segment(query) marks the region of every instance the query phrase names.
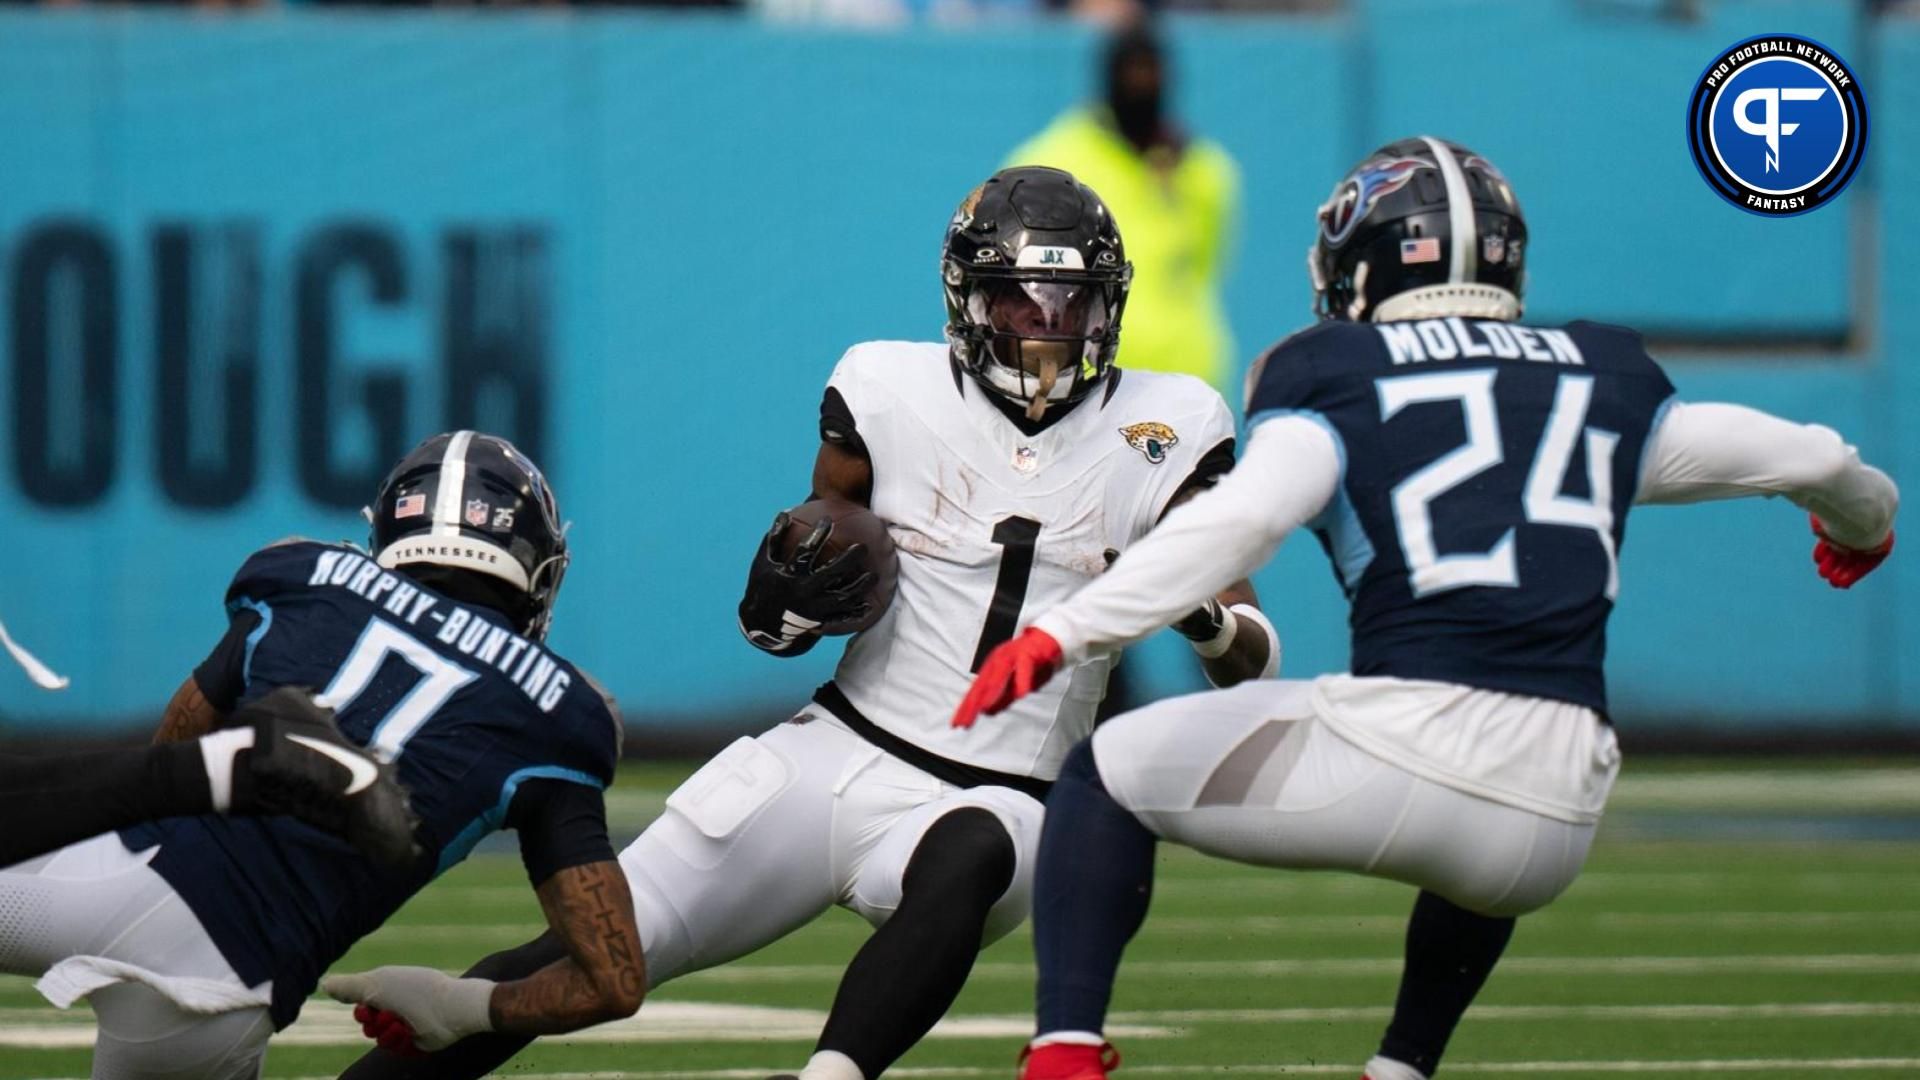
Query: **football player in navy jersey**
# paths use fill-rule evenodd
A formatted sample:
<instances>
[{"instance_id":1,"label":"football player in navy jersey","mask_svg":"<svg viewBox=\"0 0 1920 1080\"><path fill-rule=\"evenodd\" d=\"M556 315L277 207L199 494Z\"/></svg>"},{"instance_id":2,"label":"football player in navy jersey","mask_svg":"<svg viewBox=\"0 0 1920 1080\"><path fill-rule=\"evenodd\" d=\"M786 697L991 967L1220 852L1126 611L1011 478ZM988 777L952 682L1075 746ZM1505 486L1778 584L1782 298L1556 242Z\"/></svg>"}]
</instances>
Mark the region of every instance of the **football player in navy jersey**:
<instances>
[{"instance_id":1,"label":"football player in navy jersey","mask_svg":"<svg viewBox=\"0 0 1920 1080\"><path fill-rule=\"evenodd\" d=\"M528 976L501 982L413 967L327 977L329 994L360 1003L386 1036L432 1049L476 1032L559 1033L633 1013L645 989L643 962L628 889L607 837L602 794L619 755L620 723L609 700L581 671L545 647L545 633L569 553L555 502L539 470L505 440L462 430L428 439L394 467L371 508L371 550L294 540L263 548L243 564L227 592L230 629L170 705L161 738L201 737L229 714L286 686L318 687L343 736L389 766L411 795L420 855L399 870L377 865L337 837L291 817L179 817L123 829L0 871L0 904L17 916L0 930L0 969L41 976L39 990L60 1007L86 996L98 1017L94 1076L258 1077L270 1034L293 1022L326 968L494 829L515 828L530 879L565 954ZM371 762L342 757L341 766L371 781Z\"/></svg>"},{"instance_id":2,"label":"football player in navy jersey","mask_svg":"<svg viewBox=\"0 0 1920 1080\"><path fill-rule=\"evenodd\" d=\"M1025 1080L1102 1080L1118 1059L1100 1035L1120 954L1146 914L1156 837L1261 866L1344 869L1417 885L1396 1009L1367 1079L1422 1080L1433 1075L1456 1024L1501 955L1518 917L1552 901L1581 868L1620 762L1602 675L1605 626L1621 584L1617 561L1628 513L1635 505L1781 495L1812 514L1817 571L1836 587L1850 587L1889 553L1898 491L1834 432L1734 405L1683 402L1633 330L1582 321L1551 329L1520 323L1527 231L1511 186L1485 157L1424 136L1385 146L1350 172L1323 207L1310 264L1322 322L1271 348L1249 375L1246 452L1225 480L1175 511L1107 574L1042 615L988 658L952 721L963 728L1043 685L1060 665L1141 638L1266 561L1287 534L1305 525L1319 538L1351 603L1352 671L1311 681L1263 681L1163 702L1116 718L1071 753L1047 802L1035 896L1038 1032L1022 1068Z\"/></svg>"}]
</instances>

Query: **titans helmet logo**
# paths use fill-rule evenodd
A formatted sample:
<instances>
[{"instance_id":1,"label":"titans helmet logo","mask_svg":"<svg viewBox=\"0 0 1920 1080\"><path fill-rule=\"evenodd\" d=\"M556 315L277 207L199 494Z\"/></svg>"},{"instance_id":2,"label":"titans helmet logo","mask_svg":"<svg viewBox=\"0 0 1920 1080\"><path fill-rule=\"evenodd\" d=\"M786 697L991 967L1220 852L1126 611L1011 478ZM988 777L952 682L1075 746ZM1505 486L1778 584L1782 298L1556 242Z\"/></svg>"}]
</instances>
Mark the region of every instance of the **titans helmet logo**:
<instances>
[{"instance_id":1,"label":"titans helmet logo","mask_svg":"<svg viewBox=\"0 0 1920 1080\"><path fill-rule=\"evenodd\" d=\"M1410 158L1380 158L1365 163L1342 182L1319 211L1322 232L1328 247L1337 247L1349 238L1357 224L1380 198L1406 186L1419 169L1434 167L1431 162Z\"/></svg>"}]
</instances>

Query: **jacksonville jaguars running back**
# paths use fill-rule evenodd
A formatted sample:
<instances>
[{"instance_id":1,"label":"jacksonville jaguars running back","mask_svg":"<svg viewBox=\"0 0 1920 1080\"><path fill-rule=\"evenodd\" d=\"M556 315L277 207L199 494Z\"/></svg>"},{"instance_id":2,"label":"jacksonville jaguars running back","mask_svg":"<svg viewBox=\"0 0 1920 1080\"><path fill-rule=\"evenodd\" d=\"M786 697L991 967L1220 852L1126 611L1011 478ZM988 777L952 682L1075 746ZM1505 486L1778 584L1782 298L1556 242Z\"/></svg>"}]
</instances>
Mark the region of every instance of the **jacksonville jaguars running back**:
<instances>
[{"instance_id":1,"label":"jacksonville jaguars running back","mask_svg":"<svg viewBox=\"0 0 1920 1080\"><path fill-rule=\"evenodd\" d=\"M493 830L517 828L529 878L570 955L516 983L456 979L425 969L390 968L327 979L328 992L351 1001L427 1003L406 1013L420 1043L438 1046L477 1030L562 1031L633 1013L644 990L631 902L607 836L601 791L611 780L620 742L617 715L593 682L544 643L554 599L569 558L559 511L540 471L505 440L463 430L426 440L395 467L371 506L371 549L298 540L273 544L247 559L226 591L229 631L174 698L162 737L196 737L231 713L284 687L319 687L344 737L390 767L410 793L419 855L399 868L376 864L337 836L291 817L174 817L121 830L0 871L0 906L13 914L0 930L0 962L8 972L41 975L40 990L59 1007L87 997L98 1018L95 1076L257 1077L271 1034L293 1023L327 967ZM376 764L345 753L331 756L372 783Z\"/></svg>"},{"instance_id":2,"label":"jacksonville jaguars running back","mask_svg":"<svg viewBox=\"0 0 1920 1080\"><path fill-rule=\"evenodd\" d=\"M1065 599L1151 530L1169 507L1203 490L1232 463L1234 426L1222 399L1198 379L1114 367L1130 272L1117 225L1095 193L1059 170L1024 167L999 173L967 197L949 225L940 268L948 306L947 343L867 342L846 352L824 391L812 492L868 506L886 522L898 554L898 587L889 609L851 641L833 679L785 725L730 746L668 798L666 812L621 856L634 890L651 984L734 959L788 934L838 903L878 928L849 966L813 1058L799 1075L809 1080L871 1080L934 1026L964 984L977 952L1025 919L1044 795L1067 750L1091 731L1111 658L1090 653L1053 687L1027 701L994 739L964 738L945 719L981 659L1032 612ZM797 656L820 638L800 628L856 620L868 601L859 550L818 565L780 552L781 519L756 556L738 616L747 639L772 655ZM1241 580L1175 613L1214 682L1225 685L1275 670L1279 643ZM486 1036L417 1061L374 1052L350 1077L479 1076L526 1042Z\"/></svg>"},{"instance_id":3,"label":"jacksonville jaguars running back","mask_svg":"<svg viewBox=\"0 0 1920 1080\"><path fill-rule=\"evenodd\" d=\"M1116 718L1070 754L1048 804L1035 902L1039 1030L1023 1069L1025 1080L1102 1080L1118 1061L1100 1034L1121 951L1146 914L1156 836L1242 861L1279 867L1345 869L1418 885L1398 1001L1368 1080L1426 1080L1522 915L1550 903L1578 874L1620 763L1602 672L1607 620L1622 586L1618 557L1633 506L1779 494L1812 513L1819 572L1836 586L1849 587L1890 552L1897 489L1832 431L1732 405L1683 402L1634 331L1584 321L1546 328L1520 322L1528 233L1511 185L1488 160L1458 145L1423 136L1382 147L1349 174L1322 208L1310 266L1323 322L1270 349L1249 377L1247 450L1228 478L1178 511L1107 573L989 657L953 720L959 727L1018 701L1059 667L1128 643L1268 559L1286 534L1305 525L1319 538L1351 603L1352 671L1307 682L1271 681L1169 700Z\"/></svg>"}]
</instances>

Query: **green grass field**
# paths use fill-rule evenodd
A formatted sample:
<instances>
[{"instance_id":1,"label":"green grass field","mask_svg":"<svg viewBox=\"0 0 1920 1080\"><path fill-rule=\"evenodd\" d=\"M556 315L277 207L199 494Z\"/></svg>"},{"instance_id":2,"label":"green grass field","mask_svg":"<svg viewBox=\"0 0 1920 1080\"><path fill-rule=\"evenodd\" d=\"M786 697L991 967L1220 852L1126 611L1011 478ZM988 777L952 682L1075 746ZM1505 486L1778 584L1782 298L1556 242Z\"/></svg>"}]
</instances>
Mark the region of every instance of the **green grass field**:
<instances>
[{"instance_id":1,"label":"green grass field","mask_svg":"<svg viewBox=\"0 0 1920 1080\"><path fill-rule=\"evenodd\" d=\"M1783 1078L1845 1076L1873 1080L1920 1077L1920 766L1900 764L1631 762L1585 876L1550 910L1523 920L1510 952L1455 1039L1444 1075L1677 1078L1714 1074ZM1248 869L1168 848L1150 921L1123 966L1112 1034L1127 1059L1121 1076L1332 1076L1353 1079L1377 1040L1393 996L1409 888L1357 878ZM661 990L632 1021L537 1045L510 1066L510 1076L760 1077L803 1063L843 964L864 937L865 923L836 910L811 928L731 967L690 977ZM400 961L454 968L535 933L539 917L514 856L494 851L447 875L342 962L342 970ZM951 1018L890 1076L1009 1078L1031 1014L1031 938L1024 930L986 952ZM50 1010L24 979L0 979L0 1077L85 1076L90 1014ZM358 1033L342 1009L317 1001L271 1051L270 1077L331 1077L359 1053ZM613 801L623 834L638 830L686 767L631 767Z\"/></svg>"}]
</instances>

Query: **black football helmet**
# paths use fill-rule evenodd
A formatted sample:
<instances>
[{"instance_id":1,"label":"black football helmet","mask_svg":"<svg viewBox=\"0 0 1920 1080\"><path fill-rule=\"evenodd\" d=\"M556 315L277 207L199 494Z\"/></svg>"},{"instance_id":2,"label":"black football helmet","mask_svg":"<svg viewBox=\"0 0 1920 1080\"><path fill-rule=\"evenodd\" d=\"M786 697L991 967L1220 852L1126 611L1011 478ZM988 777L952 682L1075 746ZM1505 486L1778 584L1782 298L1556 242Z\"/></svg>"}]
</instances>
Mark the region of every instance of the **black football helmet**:
<instances>
[{"instance_id":1,"label":"black football helmet","mask_svg":"<svg viewBox=\"0 0 1920 1080\"><path fill-rule=\"evenodd\" d=\"M1375 151L1345 177L1318 211L1318 236L1307 260L1321 318L1373 321L1452 316L1513 320L1521 316L1527 231L1522 211L1507 180L1489 160L1458 144L1424 136L1394 142Z\"/></svg>"},{"instance_id":2,"label":"black football helmet","mask_svg":"<svg viewBox=\"0 0 1920 1080\"><path fill-rule=\"evenodd\" d=\"M557 592L571 557L557 504L541 470L505 438L464 430L431 436L404 457L388 475L367 515L371 525L370 547L379 565L388 568L431 565L486 575L509 585L517 599L523 593L527 602L511 614L522 620L521 631L537 641L545 638Z\"/></svg>"},{"instance_id":3,"label":"black football helmet","mask_svg":"<svg viewBox=\"0 0 1920 1080\"><path fill-rule=\"evenodd\" d=\"M1132 274L1114 218L1097 194L1063 170L1043 167L1017 167L997 173L963 200L947 228L941 266L948 316L946 332L954 362L987 390L1024 407L1030 420L1038 420L1049 405L1079 400L1104 378L1112 366Z\"/></svg>"}]
</instances>

